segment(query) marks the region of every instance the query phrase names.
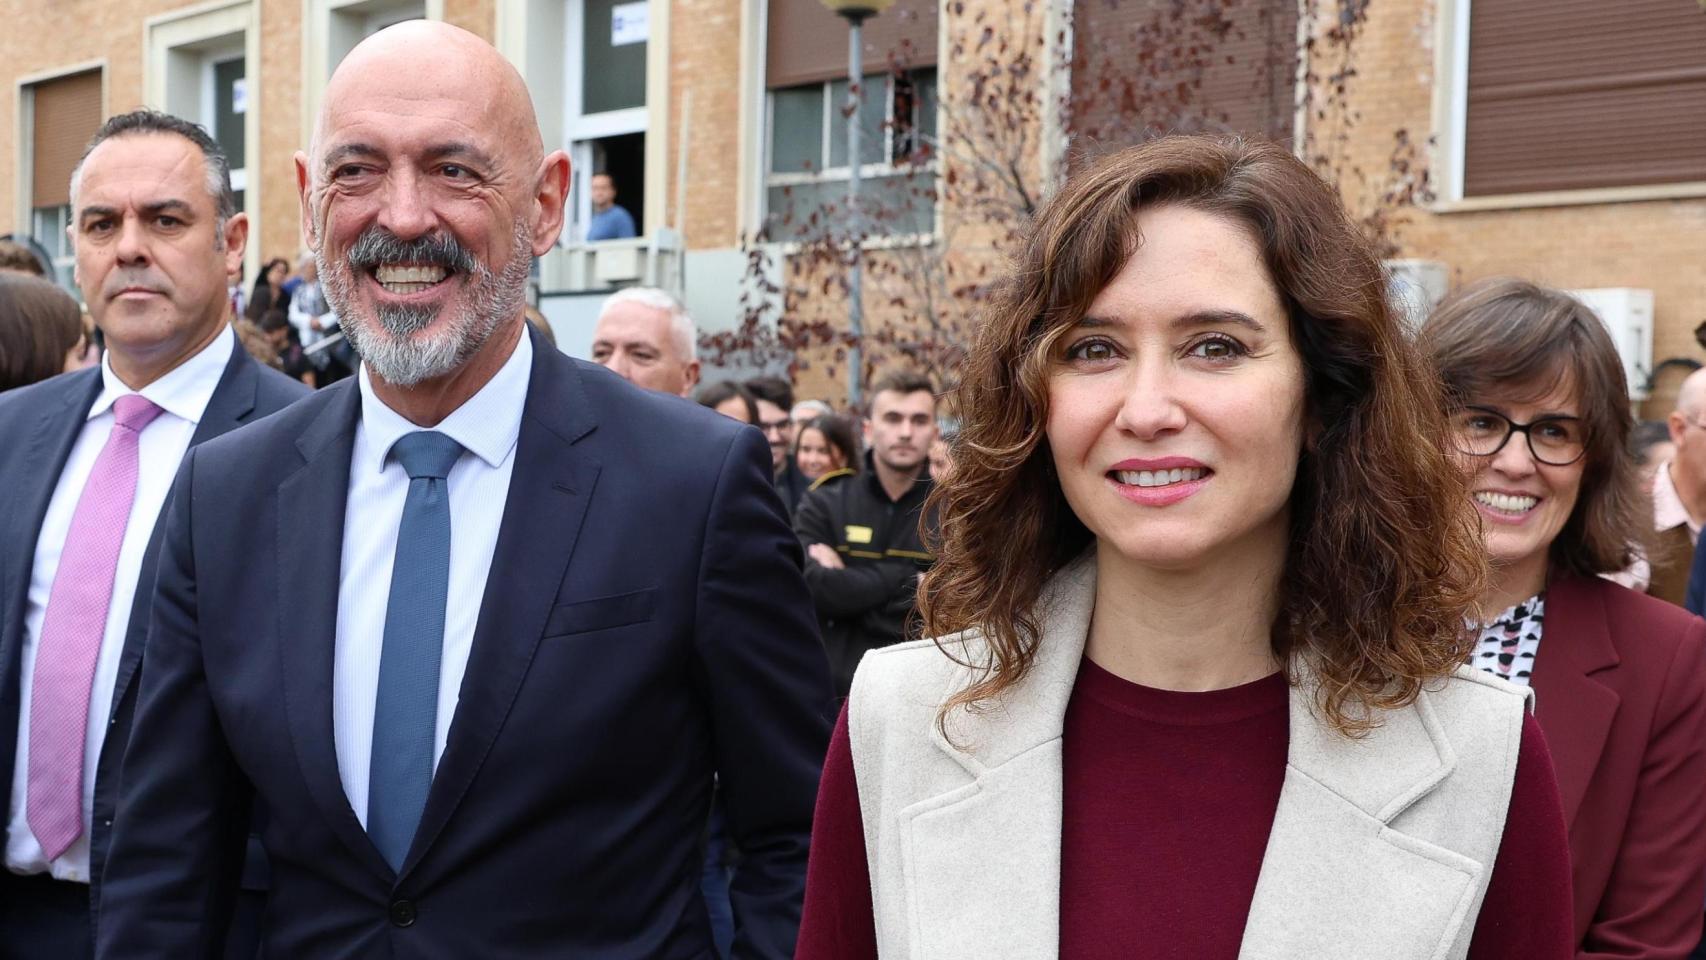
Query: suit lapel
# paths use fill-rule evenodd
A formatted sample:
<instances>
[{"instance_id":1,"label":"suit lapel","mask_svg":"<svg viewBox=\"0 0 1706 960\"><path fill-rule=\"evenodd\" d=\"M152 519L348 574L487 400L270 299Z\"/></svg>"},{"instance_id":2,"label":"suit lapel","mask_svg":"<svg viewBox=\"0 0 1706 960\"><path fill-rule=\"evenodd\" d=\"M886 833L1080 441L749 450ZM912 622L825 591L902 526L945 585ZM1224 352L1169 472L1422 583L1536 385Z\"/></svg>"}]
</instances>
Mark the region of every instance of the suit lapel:
<instances>
[{"instance_id":1,"label":"suit lapel","mask_svg":"<svg viewBox=\"0 0 1706 960\"><path fill-rule=\"evenodd\" d=\"M443 829L478 772L509 713L529 667L562 584L599 472L599 465L574 444L595 428L574 363L535 337L533 364L506 502L456 710L414 841L399 875L407 877Z\"/></svg>"},{"instance_id":2,"label":"suit lapel","mask_svg":"<svg viewBox=\"0 0 1706 960\"><path fill-rule=\"evenodd\" d=\"M56 396L47 398L29 435L28 451L14 475L7 478L12 506L5 538L8 607L20 625L38 536L61 472L103 383L98 367L67 375L67 382ZM9 633L19 624L8 623L5 627Z\"/></svg>"},{"instance_id":3,"label":"suit lapel","mask_svg":"<svg viewBox=\"0 0 1706 960\"><path fill-rule=\"evenodd\" d=\"M1621 662L1612 640L1598 584L1570 577L1556 582L1547 590L1542 637L1530 682L1535 691L1535 713L1551 747L1567 824L1572 828L1601 756L1621 699L1595 675L1615 668Z\"/></svg>"},{"instance_id":4,"label":"suit lapel","mask_svg":"<svg viewBox=\"0 0 1706 960\"><path fill-rule=\"evenodd\" d=\"M1314 686L1307 681L1293 686L1287 770L1239 954L1241 960L1399 958L1439 956L1457 940L1474 904L1478 880L1486 866L1446 849L1391 829L1390 821L1445 778L1457 764L1453 752L1423 693L1413 708L1390 711L1380 726L1358 741L1342 737L1316 717Z\"/></svg>"},{"instance_id":5,"label":"suit lapel","mask_svg":"<svg viewBox=\"0 0 1706 960\"><path fill-rule=\"evenodd\" d=\"M307 788L332 829L359 860L389 882L392 870L373 846L350 805L339 775L333 727L333 671L342 547L354 433L360 410L360 394L353 377L327 390L340 391L296 441L304 464L278 487L276 512L277 598L275 602L285 705L290 730Z\"/></svg>"},{"instance_id":6,"label":"suit lapel","mask_svg":"<svg viewBox=\"0 0 1706 960\"><path fill-rule=\"evenodd\" d=\"M0 609L9 612L6 623L0 623L0 714L11 719L0 723L0 738L8 742L0 750L5 765L0 782L10 782L13 740L16 732L23 625L37 542L44 518L61 473L103 382L99 366L67 375L55 394L44 398L41 411L32 425L27 451L13 474L6 478L11 509L0 513L7 520L0 546L5 552L0 568L5 574Z\"/></svg>"},{"instance_id":7,"label":"suit lapel","mask_svg":"<svg viewBox=\"0 0 1706 960\"><path fill-rule=\"evenodd\" d=\"M191 437L190 448L229 431L240 425L255 406L256 368L246 352L240 347L234 350ZM151 602L138 602L133 605L115 681L112 708L118 710L142 657L151 611ZM167 501L156 519L140 570L136 589L138 600L149 600L156 573L158 557L170 506Z\"/></svg>"},{"instance_id":8,"label":"suit lapel","mask_svg":"<svg viewBox=\"0 0 1706 960\"><path fill-rule=\"evenodd\" d=\"M256 406L256 392L259 375L255 361L239 346L232 354L193 434L190 443L192 447L230 431L243 423Z\"/></svg>"}]
</instances>

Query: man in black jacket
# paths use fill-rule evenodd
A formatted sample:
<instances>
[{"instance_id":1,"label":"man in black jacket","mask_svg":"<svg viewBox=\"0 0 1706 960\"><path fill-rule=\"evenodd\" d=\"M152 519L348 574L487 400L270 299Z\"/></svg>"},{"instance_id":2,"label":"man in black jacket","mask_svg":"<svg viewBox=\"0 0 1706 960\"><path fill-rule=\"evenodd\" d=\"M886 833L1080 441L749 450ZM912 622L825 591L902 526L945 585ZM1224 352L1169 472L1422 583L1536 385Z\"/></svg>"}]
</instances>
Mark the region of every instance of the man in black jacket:
<instances>
[{"instance_id":1,"label":"man in black jacket","mask_svg":"<svg viewBox=\"0 0 1706 960\"><path fill-rule=\"evenodd\" d=\"M803 497L795 514L795 529L807 551L806 576L823 628L824 641L839 696L846 697L860 658L868 650L906 639L908 620L914 608L918 579L933 559L921 535L921 521L930 487L928 452L936 433L936 400L930 380L918 374L898 373L881 378L873 387L870 415L865 422L865 471L838 470L821 477Z\"/></svg>"}]
</instances>

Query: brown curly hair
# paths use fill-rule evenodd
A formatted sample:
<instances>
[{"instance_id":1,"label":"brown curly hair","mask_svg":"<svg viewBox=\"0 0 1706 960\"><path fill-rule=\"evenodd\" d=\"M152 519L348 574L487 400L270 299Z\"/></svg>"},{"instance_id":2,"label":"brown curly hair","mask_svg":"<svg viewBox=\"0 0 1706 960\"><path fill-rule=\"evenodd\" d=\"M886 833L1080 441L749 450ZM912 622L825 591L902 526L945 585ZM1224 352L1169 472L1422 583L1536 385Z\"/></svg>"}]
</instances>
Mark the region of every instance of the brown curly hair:
<instances>
[{"instance_id":1,"label":"brown curly hair","mask_svg":"<svg viewBox=\"0 0 1706 960\"><path fill-rule=\"evenodd\" d=\"M1423 327L1418 341L1443 380L1451 411L1514 388L1539 396L1564 383L1575 393L1586 436L1585 466L1575 508L1549 549L1550 575L1590 576L1625 569L1636 559L1636 546L1652 538L1651 510L1631 441L1634 419L1622 362L1608 331L1590 308L1566 293L1516 278L1490 278L1455 291L1437 306Z\"/></svg>"},{"instance_id":2,"label":"brown curly hair","mask_svg":"<svg viewBox=\"0 0 1706 960\"><path fill-rule=\"evenodd\" d=\"M929 497L940 518L937 562L921 584L919 610L928 634L942 638L967 629L982 634L987 655L971 666L975 679L942 706L941 721L955 708L985 705L1021 680L1034 660L1040 631L1035 608L1048 578L1091 545L1092 535L1071 511L1053 474L1045 429L1055 347L1135 250L1142 206L1178 203L1237 222L1253 232L1289 317L1291 337L1305 367L1307 435L1290 501L1290 537L1271 643L1297 679L1303 666L1318 679L1319 706L1330 725L1351 737L1378 723L1375 711L1410 704L1424 684L1450 674L1469 653L1464 619L1486 574L1464 480L1447 455L1445 420L1436 381L1404 336L1388 299L1384 270L1329 186L1286 150L1267 141L1176 135L1111 154L1067 182L1043 207L1003 286L995 294L963 368L957 398L963 419L954 471Z\"/></svg>"}]
</instances>

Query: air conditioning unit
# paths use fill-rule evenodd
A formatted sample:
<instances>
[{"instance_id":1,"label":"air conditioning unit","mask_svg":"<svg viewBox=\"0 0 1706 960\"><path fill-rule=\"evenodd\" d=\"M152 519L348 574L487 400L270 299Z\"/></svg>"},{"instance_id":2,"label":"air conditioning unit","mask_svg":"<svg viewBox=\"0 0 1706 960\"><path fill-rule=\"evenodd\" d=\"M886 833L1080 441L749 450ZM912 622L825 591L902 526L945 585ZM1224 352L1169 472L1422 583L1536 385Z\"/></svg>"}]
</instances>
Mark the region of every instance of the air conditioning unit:
<instances>
[{"instance_id":1,"label":"air conditioning unit","mask_svg":"<svg viewBox=\"0 0 1706 960\"><path fill-rule=\"evenodd\" d=\"M1648 399L1653 364L1653 337L1654 299L1652 290L1631 288L1597 288L1565 291L1591 308L1607 327L1622 360L1631 398L1637 401Z\"/></svg>"},{"instance_id":2,"label":"air conditioning unit","mask_svg":"<svg viewBox=\"0 0 1706 960\"><path fill-rule=\"evenodd\" d=\"M1388 298L1411 334L1419 329L1434 307L1448 292L1450 284L1450 272L1447 265L1438 261L1415 259L1391 259L1384 262L1388 277Z\"/></svg>"}]
</instances>

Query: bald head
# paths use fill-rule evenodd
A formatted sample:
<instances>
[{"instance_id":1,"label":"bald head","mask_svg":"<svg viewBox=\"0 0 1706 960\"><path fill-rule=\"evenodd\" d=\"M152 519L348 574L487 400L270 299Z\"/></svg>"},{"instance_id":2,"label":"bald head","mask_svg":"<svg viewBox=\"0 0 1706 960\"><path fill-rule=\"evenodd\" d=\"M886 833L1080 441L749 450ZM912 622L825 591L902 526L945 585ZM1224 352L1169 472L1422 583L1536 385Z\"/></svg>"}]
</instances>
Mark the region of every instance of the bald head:
<instances>
[{"instance_id":1,"label":"bald head","mask_svg":"<svg viewBox=\"0 0 1706 960\"><path fill-rule=\"evenodd\" d=\"M1706 411L1706 368L1692 372L1681 384L1676 401L1675 410L1691 419L1698 419L1702 413Z\"/></svg>"},{"instance_id":2,"label":"bald head","mask_svg":"<svg viewBox=\"0 0 1706 960\"><path fill-rule=\"evenodd\" d=\"M505 143L519 149L521 162L535 166L543 155L543 145L530 95L519 72L489 43L464 29L438 21L411 20L383 29L363 40L341 61L326 88L309 152L318 157L329 128L364 110L384 107L388 101L412 101L423 105L436 103L448 111L470 103L478 108L481 123L501 136ZM430 71L420 69L425 62L434 65Z\"/></svg>"}]
</instances>

